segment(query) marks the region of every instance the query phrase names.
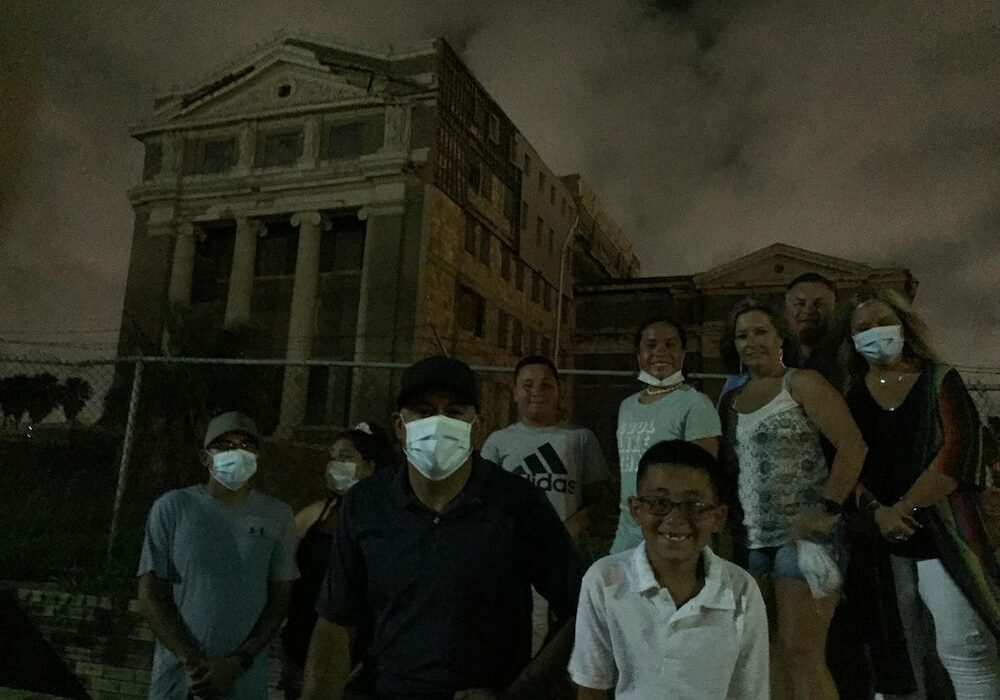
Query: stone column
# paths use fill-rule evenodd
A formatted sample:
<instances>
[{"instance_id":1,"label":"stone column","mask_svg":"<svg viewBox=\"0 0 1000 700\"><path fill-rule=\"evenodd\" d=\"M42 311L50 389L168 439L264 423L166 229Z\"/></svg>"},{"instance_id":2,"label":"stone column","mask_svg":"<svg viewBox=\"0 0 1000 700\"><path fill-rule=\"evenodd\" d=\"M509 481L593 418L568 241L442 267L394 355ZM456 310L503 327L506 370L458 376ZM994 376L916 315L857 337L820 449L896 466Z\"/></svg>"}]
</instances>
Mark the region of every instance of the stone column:
<instances>
[{"instance_id":1,"label":"stone column","mask_svg":"<svg viewBox=\"0 0 1000 700\"><path fill-rule=\"evenodd\" d=\"M321 130L321 119L315 115L306 119L304 126L303 137L303 148L302 155L299 161L299 167L303 169L308 169L316 167L320 154Z\"/></svg>"},{"instance_id":2,"label":"stone column","mask_svg":"<svg viewBox=\"0 0 1000 700\"><path fill-rule=\"evenodd\" d=\"M258 220L242 217L237 219L237 224L224 325L230 326L249 321L254 274L257 240L264 230L263 224Z\"/></svg>"},{"instance_id":3,"label":"stone column","mask_svg":"<svg viewBox=\"0 0 1000 700\"><path fill-rule=\"evenodd\" d=\"M322 215L317 211L297 212L291 219L292 225L299 227L299 241L287 341L286 360L299 361L308 359L311 353L315 324L318 284L320 243L325 224ZM305 417L308 383L308 366L287 366L285 371L278 433L288 436L296 426L300 425Z\"/></svg>"},{"instance_id":4,"label":"stone column","mask_svg":"<svg viewBox=\"0 0 1000 700\"><path fill-rule=\"evenodd\" d=\"M171 305L179 305L186 306L190 304L196 241L195 237L197 232L193 224L186 222L179 226L175 240L169 289L168 294L168 300Z\"/></svg>"},{"instance_id":5,"label":"stone column","mask_svg":"<svg viewBox=\"0 0 1000 700\"><path fill-rule=\"evenodd\" d=\"M250 173L253 167L256 156L256 143L257 135L255 122L247 122L241 128L237 142L238 155L235 171L238 174L245 175Z\"/></svg>"}]
</instances>

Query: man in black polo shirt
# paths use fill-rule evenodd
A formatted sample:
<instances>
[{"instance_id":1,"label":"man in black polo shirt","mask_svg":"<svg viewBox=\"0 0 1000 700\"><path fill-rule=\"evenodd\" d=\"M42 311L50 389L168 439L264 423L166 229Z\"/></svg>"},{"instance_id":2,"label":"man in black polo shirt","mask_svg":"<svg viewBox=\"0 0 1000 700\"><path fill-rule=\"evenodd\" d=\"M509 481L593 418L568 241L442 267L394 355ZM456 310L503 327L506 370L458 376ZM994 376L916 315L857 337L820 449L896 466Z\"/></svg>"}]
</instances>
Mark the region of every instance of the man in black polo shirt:
<instances>
[{"instance_id":1,"label":"man in black polo shirt","mask_svg":"<svg viewBox=\"0 0 1000 700\"><path fill-rule=\"evenodd\" d=\"M475 375L466 364L446 357L431 357L415 363L404 372L395 423L397 435L405 447L407 466L380 472L356 485L345 498L331 556L331 568L317 607L320 618L311 641L303 698L348 698L390 700L451 700L455 698L543 698L545 686L563 673L572 643L572 625L564 624L574 615L582 573L567 532L542 491L471 452L471 428L478 415L479 397ZM532 585L547 599L561 626L558 634L530 665ZM355 633L366 641L360 676L343 690L351 667L349 645Z\"/></svg>"}]
</instances>

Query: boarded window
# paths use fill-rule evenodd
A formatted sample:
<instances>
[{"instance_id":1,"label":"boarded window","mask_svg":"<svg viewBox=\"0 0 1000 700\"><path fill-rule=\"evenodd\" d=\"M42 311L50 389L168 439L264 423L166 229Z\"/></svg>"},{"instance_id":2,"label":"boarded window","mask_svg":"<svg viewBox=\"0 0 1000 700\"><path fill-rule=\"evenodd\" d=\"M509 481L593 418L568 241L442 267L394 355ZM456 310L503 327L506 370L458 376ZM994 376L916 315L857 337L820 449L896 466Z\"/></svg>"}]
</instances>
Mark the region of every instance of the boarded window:
<instances>
[{"instance_id":1,"label":"boarded window","mask_svg":"<svg viewBox=\"0 0 1000 700\"><path fill-rule=\"evenodd\" d=\"M535 243L538 248L541 248L543 244L543 240L545 225L543 218L539 216L536 219Z\"/></svg>"},{"instance_id":2,"label":"boarded window","mask_svg":"<svg viewBox=\"0 0 1000 700\"><path fill-rule=\"evenodd\" d=\"M506 349L508 344L510 329L510 317L508 313L501 309L498 313L497 340L498 347Z\"/></svg>"},{"instance_id":3,"label":"boarded window","mask_svg":"<svg viewBox=\"0 0 1000 700\"><path fill-rule=\"evenodd\" d=\"M154 142L146 144L143 168L143 179L145 180L156 176L161 172L163 152L162 145Z\"/></svg>"},{"instance_id":4,"label":"boarded window","mask_svg":"<svg viewBox=\"0 0 1000 700\"><path fill-rule=\"evenodd\" d=\"M526 202L522 201L520 211L520 230L527 232L527 224L529 212L529 208Z\"/></svg>"},{"instance_id":5,"label":"boarded window","mask_svg":"<svg viewBox=\"0 0 1000 700\"><path fill-rule=\"evenodd\" d=\"M546 282L543 282L544 287L543 294L543 308L547 311L551 310L552 306L552 292L553 288Z\"/></svg>"},{"instance_id":6,"label":"boarded window","mask_svg":"<svg viewBox=\"0 0 1000 700\"><path fill-rule=\"evenodd\" d=\"M522 322L516 318L513 322L511 341L511 352L514 354L519 356L523 354L523 331Z\"/></svg>"},{"instance_id":7,"label":"boarded window","mask_svg":"<svg viewBox=\"0 0 1000 700\"><path fill-rule=\"evenodd\" d=\"M464 248L466 252L472 255L477 255L478 235L477 231L478 225L472 216L466 215L465 220L464 243Z\"/></svg>"},{"instance_id":8,"label":"boarded window","mask_svg":"<svg viewBox=\"0 0 1000 700\"><path fill-rule=\"evenodd\" d=\"M509 281L511 278L512 257L510 248L509 248L501 243L501 275L504 280Z\"/></svg>"},{"instance_id":9,"label":"boarded window","mask_svg":"<svg viewBox=\"0 0 1000 700\"><path fill-rule=\"evenodd\" d=\"M525 281L525 263L518 259L516 267L515 284L517 291L522 292L524 291Z\"/></svg>"},{"instance_id":10,"label":"boarded window","mask_svg":"<svg viewBox=\"0 0 1000 700\"><path fill-rule=\"evenodd\" d=\"M538 177L538 189L539 193L544 192L546 180L545 173L539 170Z\"/></svg>"},{"instance_id":11,"label":"boarded window","mask_svg":"<svg viewBox=\"0 0 1000 700\"><path fill-rule=\"evenodd\" d=\"M554 240L555 236L553 228L548 228L548 251L549 255L554 255Z\"/></svg>"},{"instance_id":12,"label":"boarded window","mask_svg":"<svg viewBox=\"0 0 1000 700\"><path fill-rule=\"evenodd\" d=\"M328 160L349 159L377 152L383 146L384 132L384 120L381 114L361 121L335 123L329 124L324 128L321 146L322 157Z\"/></svg>"},{"instance_id":13,"label":"boarded window","mask_svg":"<svg viewBox=\"0 0 1000 700\"><path fill-rule=\"evenodd\" d=\"M456 309L456 321L458 328L471 333L477 337L483 338L485 327L485 299L470 288L463 285L458 285Z\"/></svg>"},{"instance_id":14,"label":"boarded window","mask_svg":"<svg viewBox=\"0 0 1000 700\"><path fill-rule=\"evenodd\" d=\"M479 258L480 262L488 266L489 266L491 258L491 247L492 245L490 233L485 227L480 227L479 254Z\"/></svg>"},{"instance_id":15,"label":"boarded window","mask_svg":"<svg viewBox=\"0 0 1000 700\"><path fill-rule=\"evenodd\" d=\"M191 299L192 303L219 301L225 301L228 288L228 281L231 269L235 238L235 225L204 227L196 243L192 277Z\"/></svg>"},{"instance_id":16,"label":"boarded window","mask_svg":"<svg viewBox=\"0 0 1000 700\"><path fill-rule=\"evenodd\" d=\"M235 138L220 138L216 139L191 139L185 142L183 166L183 174L208 174L225 172L235 167L237 160L237 144Z\"/></svg>"},{"instance_id":17,"label":"boarded window","mask_svg":"<svg viewBox=\"0 0 1000 700\"><path fill-rule=\"evenodd\" d=\"M299 129L292 129L278 132L266 133L258 140L258 146L256 164L261 167L287 166L295 164L302 155L303 143L303 131Z\"/></svg>"},{"instance_id":18,"label":"boarded window","mask_svg":"<svg viewBox=\"0 0 1000 700\"><path fill-rule=\"evenodd\" d=\"M494 113L489 113L488 118L488 127L489 137L492 142L498 144L500 143L500 124L499 119Z\"/></svg>"},{"instance_id":19,"label":"boarded window","mask_svg":"<svg viewBox=\"0 0 1000 700\"><path fill-rule=\"evenodd\" d=\"M362 267L366 232L366 222L359 220L354 212L329 215L329 228L322 231L321 236L319 269L320 273L335 272L360 272Z\"/></svg>"},{"instance_id":20,"label":"boarded window","mask_svg":"<svg viewBox=\"0 0 1000 700\"><path fill-rule=\"evenodd\" d=\"M297 252L299 235L298 228L291 225L290 221L267 222L265 236L258 241L255 262L255 276L271 276L294 275L297 259Z\"/></svg>"},{"instance_id":21,"label":"boarded window","mask_svg":"<svg viewBox=\"0 0 1000 700\"><path fill-rule=\"evenodd\" d=\"M529 154L525 153L523 160L523 173L524 177L530 176L531 172L531 165L532 161Z\"/></svg>"},{"instance_id":22,"label":"boarded window","mask_svg":"<svg viewBox=\"0 0 1000 700\"><path fill-rule=\"evenodd\" d=\"M541 301L541 290L542 282L540 274L536 271L532 271L531 301L536 302Z\"/></svg>"}]
</instances>

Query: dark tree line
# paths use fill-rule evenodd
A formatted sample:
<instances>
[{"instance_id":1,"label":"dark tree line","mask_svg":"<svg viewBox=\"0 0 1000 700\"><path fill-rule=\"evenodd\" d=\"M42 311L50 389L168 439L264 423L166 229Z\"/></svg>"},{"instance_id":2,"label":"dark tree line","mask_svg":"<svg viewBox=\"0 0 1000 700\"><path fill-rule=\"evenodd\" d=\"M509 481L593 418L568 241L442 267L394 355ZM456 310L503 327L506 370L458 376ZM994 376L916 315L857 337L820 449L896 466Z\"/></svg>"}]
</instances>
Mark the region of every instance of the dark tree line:
<instances>
[{"instance_id":1,"label":"dark tree line","mask_svg":"<svg viewBox=\"0 0 1000 700\"><path fill-rule=\"evenodd\" d=\"M61 407L68 422L75 422L87 402L93 395L93 390L89 382L78 377L70 377L62 383L51 373L45 372L32 375L20 374L0 379L0 411L4 424L19 424L26 415L32 423L41 422L51 414L57 407Z\"/></svg>"}]
</instances>

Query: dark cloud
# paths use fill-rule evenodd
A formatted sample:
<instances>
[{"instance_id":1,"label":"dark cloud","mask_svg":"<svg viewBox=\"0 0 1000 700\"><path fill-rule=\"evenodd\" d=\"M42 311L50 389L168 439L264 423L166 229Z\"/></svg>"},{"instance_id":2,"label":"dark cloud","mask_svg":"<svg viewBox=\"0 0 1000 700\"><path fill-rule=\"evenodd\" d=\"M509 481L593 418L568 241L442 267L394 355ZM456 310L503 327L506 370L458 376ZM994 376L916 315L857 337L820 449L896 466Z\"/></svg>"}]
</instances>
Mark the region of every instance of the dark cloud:
<instances>
[{"instance_id":1,"label":"dark cloud","mask_svg":"<svg viewBox=\"0 0 1000 700\"><path fill-rule=\"evenodd\" d=\"M125 127L149 112L155 87L194 81L287 28L365 43L404 45L443 34L453 43L494 96L557 171L585 173L636 243L646 274L691 273L778 241L875 264L906 265L922 280L917 303L936 327L946 354L956 362L998 365L1000 299L995 287L1000 254L1000 152L996 114L1000 114L1000 6L994 0L802 2L531 0L471 3L463 0L311 2L117 2L100 3L8 3L3 25L0 88L5 113L23 117L7 123L0 170L0 206L3 266L20 272L0 277L0 295L21 300L0 305L0 327L66 328L79 321L63 301L70 298L93 312L102 326L117 323L133 221L125 192L140 176L140 153Z\"/></svg>"}]
</instances>

